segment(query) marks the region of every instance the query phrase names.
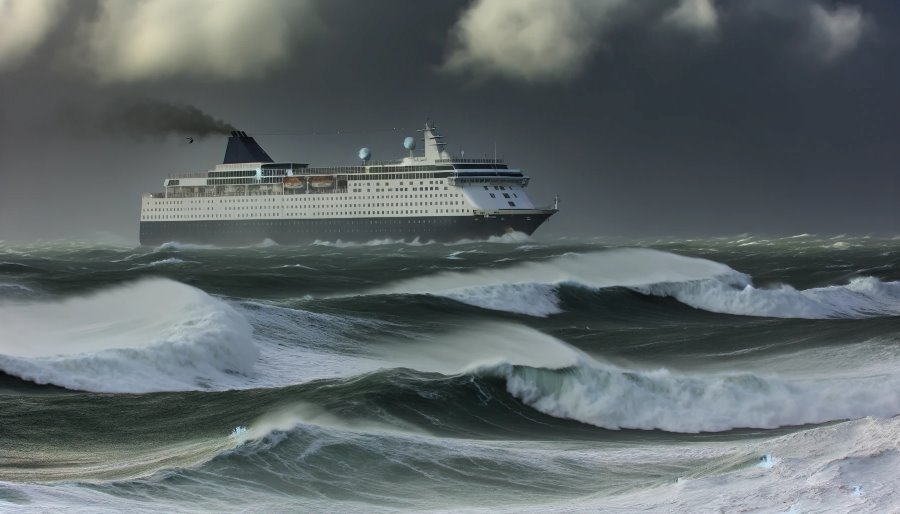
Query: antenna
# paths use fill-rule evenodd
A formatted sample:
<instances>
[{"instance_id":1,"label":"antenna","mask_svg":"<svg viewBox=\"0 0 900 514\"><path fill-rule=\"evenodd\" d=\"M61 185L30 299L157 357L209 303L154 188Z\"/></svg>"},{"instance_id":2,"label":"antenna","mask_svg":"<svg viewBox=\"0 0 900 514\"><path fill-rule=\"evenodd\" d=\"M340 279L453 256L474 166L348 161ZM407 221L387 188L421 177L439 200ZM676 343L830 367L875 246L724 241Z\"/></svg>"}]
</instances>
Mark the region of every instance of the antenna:
<instances>
[{"instance_id":1,"label":"antenna","mask_svg":"<svg viewBox=\"0 0 900 514\"><path fill-rule=\"evenodd\" d=\"M497 159L497 144L495 140L494 145L494 162L496 165Z\"/></svg>"}]
</instances>

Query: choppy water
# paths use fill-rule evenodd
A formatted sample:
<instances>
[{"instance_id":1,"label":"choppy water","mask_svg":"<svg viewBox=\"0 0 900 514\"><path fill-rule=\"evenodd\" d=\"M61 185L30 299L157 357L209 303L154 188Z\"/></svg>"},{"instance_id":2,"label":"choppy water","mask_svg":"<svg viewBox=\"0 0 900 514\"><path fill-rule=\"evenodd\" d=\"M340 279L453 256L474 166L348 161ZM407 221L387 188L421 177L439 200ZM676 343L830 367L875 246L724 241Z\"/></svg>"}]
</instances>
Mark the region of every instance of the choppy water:
<instances>
[{"instance_id":1,"label":"choppy water","mask_svg":"<svg viewBox=\"0 0 900 514\"><path fill-rule=\"evenodd\" d=\"M394 243L222 249L168 245L152 250L64 243L0 246L0 394L0 510L317 511L618 511L881 512L900 508L900 239L794 237L769 240L747 236L727 239L629 242L513 239L451 245Z\"/></svg>"}]
</instances>

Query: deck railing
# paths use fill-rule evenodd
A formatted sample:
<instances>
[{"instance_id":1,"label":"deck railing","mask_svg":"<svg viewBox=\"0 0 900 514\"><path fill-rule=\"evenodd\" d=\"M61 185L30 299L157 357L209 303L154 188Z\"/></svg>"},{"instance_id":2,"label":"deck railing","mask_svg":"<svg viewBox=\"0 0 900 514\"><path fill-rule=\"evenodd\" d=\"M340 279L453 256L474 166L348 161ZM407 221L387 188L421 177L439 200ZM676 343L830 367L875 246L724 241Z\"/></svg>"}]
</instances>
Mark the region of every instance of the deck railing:
<instances>
[{"instance_id":1,"label":"deck railing","mask_svg":"<svg viewBox=\"0 0 900 514\"><path fill-rule=\"evenodd\" d=\"M307 191L306 189L288 189L274 188L265 190L249 191L225 191L207 190L197 193L190 191L180 191L181 187L176 186L172 192L150 193L144 193L143 197L148 198L201 198L247 196L285 196L302 195L341 194L349 192L347 188L329 188L315 189L311 188Z\"/></svg>"},{"instance_id":2,"label":"deck railing","mask_svg":"<svg viewBox=\"0 0 900 514\"><path fill-rule=\"evenodd\" d=\"M475 158L471 159L459 158L451 158L447 159L439 159L434 162L440 164L444 163L455 164L504 164L506 160L499 158Z\"/></svg>"}]
</instances>

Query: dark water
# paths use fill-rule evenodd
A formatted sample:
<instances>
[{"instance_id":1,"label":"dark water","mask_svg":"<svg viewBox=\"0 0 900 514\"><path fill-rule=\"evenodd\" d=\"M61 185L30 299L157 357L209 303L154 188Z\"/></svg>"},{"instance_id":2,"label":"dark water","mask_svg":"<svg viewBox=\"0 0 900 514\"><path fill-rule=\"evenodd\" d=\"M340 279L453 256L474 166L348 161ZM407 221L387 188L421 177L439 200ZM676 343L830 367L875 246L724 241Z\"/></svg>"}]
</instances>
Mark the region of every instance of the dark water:
<instances>
[{"instance_id":1,"label":"dark water","mask_svg":"<svg viewBox=\"0 0 900 514\"><path fill-rule=\"evenodd\" d=\"M478 511L886 511L900 509L900 345L900 239L804 236L770 240L746 237L690 241L538 241L523 239L449 245L374 244L222 249L170 245L140 249L71 243L0 247L0 510L333 511L455 510Z\"/></svg>"}]
</instances>

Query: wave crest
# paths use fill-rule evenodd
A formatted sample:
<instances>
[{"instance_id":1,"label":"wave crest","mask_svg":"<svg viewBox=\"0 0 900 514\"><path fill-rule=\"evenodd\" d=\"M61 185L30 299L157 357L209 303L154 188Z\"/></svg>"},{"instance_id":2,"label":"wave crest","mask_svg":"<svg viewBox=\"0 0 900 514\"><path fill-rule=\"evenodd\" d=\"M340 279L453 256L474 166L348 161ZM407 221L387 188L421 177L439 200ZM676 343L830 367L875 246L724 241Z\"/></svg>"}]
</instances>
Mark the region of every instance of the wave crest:
<instances>
[{"instance_id":1,"label":"wave crest","mask_svg":"<svg viewBox=\"0 0 900 514\"><path fill-rule=\"evenodd\" d=\"M509 392L533 408L556 417L572 419L607 429L640 429L690 433L725 431L738 428L773 428L871 416L890 417L900 413L900 394L884 392L897 390L900 380L896 377L874 376L804 379L796 379L747 373L695 375L682 374L663 369L648 371L629 370L583 359L577 366L563 370L552 370L503 364L483 372L505 378Z\"/></svg>"},{"instance_id":2,"label":"wave crest","mask_svg":"<svg viewBox=\"0 0 900 514\"><path fill-rule=\"evenodd\" d=\"M618 249L584 254L569 253L542 261L521 262L504 268L444 272L403 281L368 292L371 294L420 294L441 296L478 307L542 317L563 312L559 296L559 287L574 286L598 291L617 287L626 288L647 295L673 298L686 305L711 312L750 316L812 319L853 318L900 315L900 282L883 282L873 277L855 278L848 284L801 290L785 285L769 289L754 287L750 276L717 262L648 249Z\"/></svg>"},{"instance_id":3,"label":"wave crest","mask_svg":"<svg viewBox=\"0 0 900 514\"><path fill-rule=\"evenodd\" d=\"M703 259L691 258L649 249L620 249L586 254L569 253L543 261L522 262L508 267L467 271L449 271L399 282L370 292L370 294L427 294L443 296L478 307L538 316L545 316L561 312L556 290L560 284L576 284L592 288L604 288L620 286L631 286L668 281L684 281L708 278L735 272L725 265Z\"/></svg>"},{"instance_id":4,"label":"wave crest","mask_svg":"<svg viewBox=\"0 0 900 514\"><path fill-rule=\"evenodd\" d=\"M632 288L637 291L649 295L671 297L689 306L712 312L738 315L783 318L821 319L834 318L860 318L876 316L900 316L900 282L883 282L873 277L854 278L849 284L801 290L785 285L770 289L755 288L749 281L744 283L731 277L681 283L662 283Z\"/></svg>"},{"instance_id":5,"label":"wave crest","mask_svg":"<svg viewBox=\"0 0 900 514\"><path fill-rule=\"evenodd\" d=\"M155 278L121 285L90 294L52 302L0 305L0 369L9 374L41 384L51 384L75 390L136 393L164 391L232 388L243 382L241 376L251 373L259 353L252 339L252 328L245 318L225 302L212 297L200 290L171 280Z\"/></svg>"}]
</instances>

